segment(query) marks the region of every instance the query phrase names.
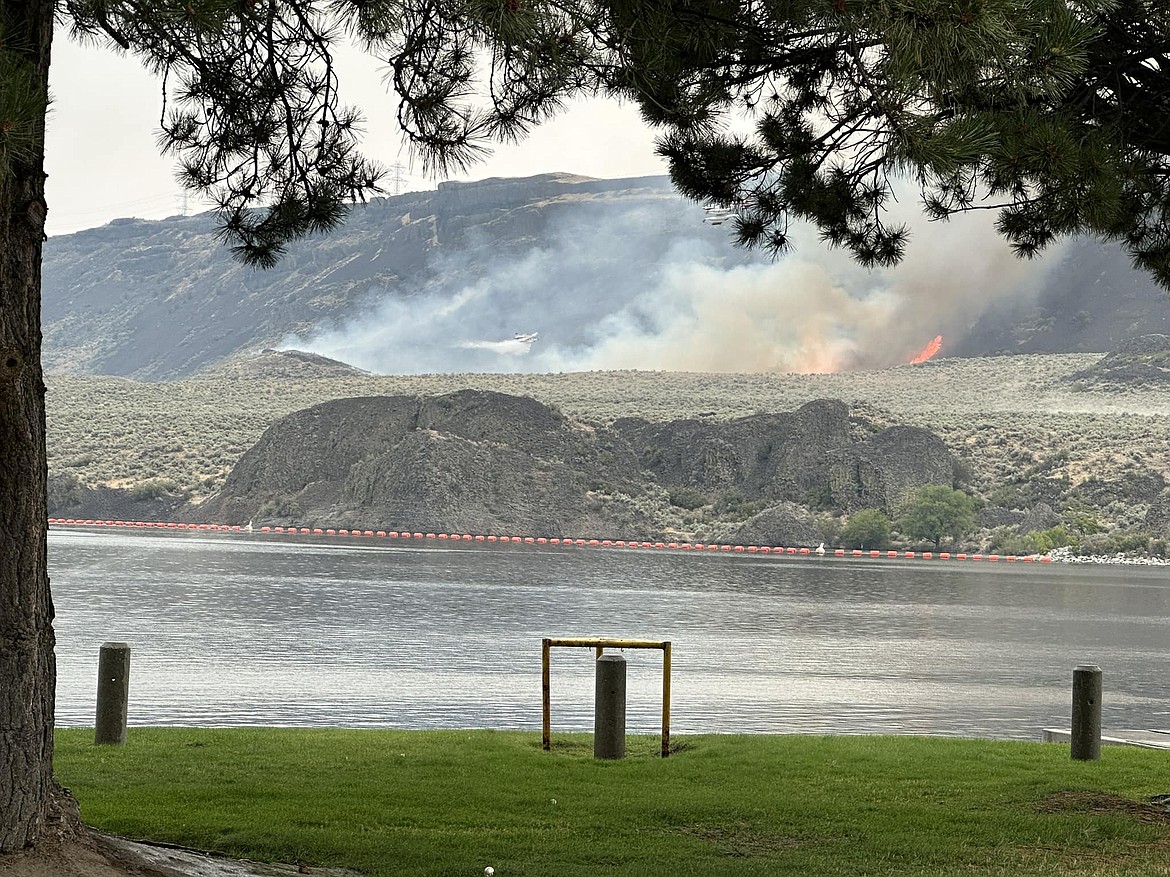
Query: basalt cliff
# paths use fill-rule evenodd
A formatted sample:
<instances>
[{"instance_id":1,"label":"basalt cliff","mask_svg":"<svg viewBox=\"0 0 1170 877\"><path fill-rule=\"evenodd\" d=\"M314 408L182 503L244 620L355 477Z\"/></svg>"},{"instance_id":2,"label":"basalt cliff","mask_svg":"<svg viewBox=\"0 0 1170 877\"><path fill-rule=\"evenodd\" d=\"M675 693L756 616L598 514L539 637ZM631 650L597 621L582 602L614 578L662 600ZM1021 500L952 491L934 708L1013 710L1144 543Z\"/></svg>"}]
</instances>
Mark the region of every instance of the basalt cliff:
<instances>
[{"instance_id":1,"label":"basalt cliff","mask_svg":"<svg viewBox=\"0 0 1170 877\"><path fill-rule=\"evenodd\" d=\"M941 440L923 428L900 426L879 430L853 416L843 402L817 400L790 412L761 414L719 423L699 418L660 422L624 417L605 427L578 422L532 399L493 392L469 390L432 397L398 396L339 399L294 413L272 425L234 467L220 491L191 512L205 520L276 525L306 525L556 536L585 534L613 538L704 537L814 545L820 538L810 508L894 510L908 491L925 484L954 482L954 461ZM720 523L705 522L699 508L720 509Z\"/></svg>"}]
</instances>

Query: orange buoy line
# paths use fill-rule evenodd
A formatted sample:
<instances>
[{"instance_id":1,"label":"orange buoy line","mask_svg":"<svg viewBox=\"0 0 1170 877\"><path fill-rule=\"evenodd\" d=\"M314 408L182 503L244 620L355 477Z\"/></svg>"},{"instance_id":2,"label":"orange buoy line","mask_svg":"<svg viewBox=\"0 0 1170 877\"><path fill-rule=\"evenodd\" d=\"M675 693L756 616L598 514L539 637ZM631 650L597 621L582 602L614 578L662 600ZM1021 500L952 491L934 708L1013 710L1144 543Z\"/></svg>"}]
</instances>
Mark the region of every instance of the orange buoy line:
<instances>
[{"instance_id":1,"label":"orange buoy line","mask_svg":"<svg viewBox=\"0 0 1170 877\"><path fill-rule=\"evenodd\" d=\"M450 533L292 526L264 526L257 528L249 526L177 522L157 522L61 518L48 518L48 525L62 527L89 527L174 530L283 535L306 535L387 539L413 539L466 542L526 544L682 551L696 553L710 552L725 553L867 558L1025 562L1052 563L1052 558L1047 556L952 553L948 552L845 549L750 545L600 539L487 534Z\"/></svg>"}]
</instances>

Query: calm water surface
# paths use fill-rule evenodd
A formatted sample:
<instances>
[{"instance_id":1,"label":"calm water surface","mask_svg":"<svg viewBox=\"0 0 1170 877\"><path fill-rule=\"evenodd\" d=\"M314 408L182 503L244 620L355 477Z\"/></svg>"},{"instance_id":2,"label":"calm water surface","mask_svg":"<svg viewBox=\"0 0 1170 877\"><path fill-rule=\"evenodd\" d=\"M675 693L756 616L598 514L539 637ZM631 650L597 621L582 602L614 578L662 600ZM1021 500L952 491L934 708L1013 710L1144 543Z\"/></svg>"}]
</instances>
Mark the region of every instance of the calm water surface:
<instances>
[{"instance_id":1,"label":"calm water surface","mask_svg":"<svg viewBox=\"0 0 1170 877\"><path fill-rule=\"evenodd\" d=\"M1167 568L739 555L472 543L290 540L280 535L117 534L54 530L49 537L50 569L57 612L59 725L92 725L98 649L103 641L127 641L133 646L130 721L140 725L277 725L418 728L540 728L540 642L543 637L606 636L673 641L672 729L677 732L911 733L1037 739L1043 726L1067 726L1072 668L1094 662L1104 669L1106 728L1170 728L1167 663L1170 634L1170 572ZM581 649L553 649L553 731L592 728L592 652ZM661 653L629 650L628 730L653 734L659 720Z\"/></svg>"}]
</instances>

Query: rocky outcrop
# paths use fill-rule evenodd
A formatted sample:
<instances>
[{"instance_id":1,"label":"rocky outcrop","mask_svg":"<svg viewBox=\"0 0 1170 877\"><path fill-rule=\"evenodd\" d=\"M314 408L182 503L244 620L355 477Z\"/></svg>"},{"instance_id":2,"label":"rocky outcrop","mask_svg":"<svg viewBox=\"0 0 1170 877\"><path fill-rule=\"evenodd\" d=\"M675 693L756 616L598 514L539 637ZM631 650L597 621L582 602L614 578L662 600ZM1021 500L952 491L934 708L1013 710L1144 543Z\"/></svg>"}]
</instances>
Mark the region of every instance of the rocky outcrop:
<instances>
[{"instance_id":1,"label":"rocky outcrop","mask_svg":"<svg viewBox=\"0 0 1170 877\"><path fill-rule=\"evenodd\" d=\"M182 518L186 511L186 500L181 494L112 488L103 486L87 487L69 481L69 476L51 476L48 485L48 508L50 517L121 521L173 521Z\"/></svg>"},{"instance_id":2,"label":"rocky outcrop","mask_svg":"<svg viewBox=\"0 0 1170 877\"><path fill-rule=\"evenodd\" d=\"M190 513L204 519L235 523L308 524L546 535L588 534L616 538L645 538L661 535L680 512L669 503L672 488L685 487L713 506L729 495L759 512L733 529L737 540L764 543L815 544L820 536L808 504L844 511L866 506L890 510L907 491L927 483L952 483L952 461L939 439L925 430L897 427L875 433L851 419L844 403L818 400L790 413L760 415L722 423L691 420L657 423L627 418L608 427L575 422L533 399L484 391L466 390L437 397L399 396L340 399L295 413L272 425L232 470L222 490Z\"/></svg>"},{"instance_id":3,"label":"rocky outcrop","mask_svg":"<svg viewBox=\"0 0 1170 877\"><path fill-rule=\"evenodd\" d=\"M955 461L940 438L926 429L908 426L894 426L876 434L857 448L857 489L855 494L846 480L838 485L833 494L834 505L848 511L874 507L895 515L906 496L918 488L930 484L944 484L953 486Z\"/></svg>"},{"instance_id":4,"label":"rocky outcrop","mask_svg":"<svg viewBox=\"0 0 1170 877\"><path fill-rule=\"evenodd\" d=\"M272 426L232 470L222 491L200 507L200 513L228 520L292 521L334 521L344 527L372 521L389 528L436 527L473 532L509 531L558 534L588 527L603 528L608 524L598 502L590 499L590 486L603 470L608 483L635 490L642 482L634 456L604 429L581 427L531 398L468 390L436 397L397 396L342 399L297 412Z\"/></svg>"},{"instance_id":5,"label":"rocky outcrop","mask_svg":"<svg viewBox=\"0 0 1170 877\"><path fill-rule=\"evenodd\" d=\"M1165 475L1153 469L1135 468L1134 469L1113 474L1109 478L1091 477L1080 483L1072 492L1075 498L1092 507L1103 508L1114 502L1123 502L1127 504L1140 504L1153 502L1166 486Z\"/></svg>"},{"instance_id":6,"label":"rocky outcrop","mask_svg":"<svg viewBox=\"0 0 1170 877\"><path fill-rule=\"evenodd\" d=\"M760 544L786 546L815 546L822 540L821 531L813 514L806 508L791 502L785 502L760 512L729 532L727 540L738 544Z\"/></svg>"},{"instance_id":7,"label":"rocky outcrop","mask_svg":"<svg viewBox=\"0 0 1170 877\"><path fill-rule=\"evenodd\" d=\"M985 529L992 529L1000 527L1017 526L1024 517L1024 512L1013 510L994 504L989 504L983 506L978 512L978 525Z\"/></svg>"},{"instance_id":8,"label":"rocky outcrop","mask_svg":"<svg viewBox=\"0 0 1170 877\"><path fill-rule=\"evenodd\" d=\"M1160 334L1147 334L1124 340L1116 349L1088 368L1071 373L1066 380L1084 389L1111 385L1118 387L1164 386L1170 383L1170 335Z\"/></svg>"},{"instance_id":9,"label":"rocky outcrop","mask_svg":"<svg viewBox=\"0 0 1170 877\"><path fill-rule=\"evenodd\" d=\"M636 449L645 468L665 487L699 488L714 493L736 489L748 498L849 511L870 507L893 513L906 494L925 484L952 484L954 460L942 440L927 430L902 425L874 433L850 419L848 406L836 400L817 400L789 413L758 415L725 423L696 419L659 423L631 417L614 422L613 429Z\"/></svg>"},{"instance_id":10,"label":"rocky outcrop","mask_svg":"<svg viewBox=\"0 0 1170 877\"><path fill-rule=\"evenodd\" d=\"M1161 538L1170 538L1170 489L1159 495L1151 504L1146 514L1144 523L1146 529L1156 537Z\"/></svg>"},{"instance_id":11,"label":"rocky outcrop","mask_svg":"<svg viewBox=\"0 0 1170 877\"><path fill-rule=\"evenodd\" d=\"M1046 530L1057 525L1060 521L1060 517L1048 503L1039 503L1027 511L1017 525L1021 533Z\"/></svg>"}]
</instances>

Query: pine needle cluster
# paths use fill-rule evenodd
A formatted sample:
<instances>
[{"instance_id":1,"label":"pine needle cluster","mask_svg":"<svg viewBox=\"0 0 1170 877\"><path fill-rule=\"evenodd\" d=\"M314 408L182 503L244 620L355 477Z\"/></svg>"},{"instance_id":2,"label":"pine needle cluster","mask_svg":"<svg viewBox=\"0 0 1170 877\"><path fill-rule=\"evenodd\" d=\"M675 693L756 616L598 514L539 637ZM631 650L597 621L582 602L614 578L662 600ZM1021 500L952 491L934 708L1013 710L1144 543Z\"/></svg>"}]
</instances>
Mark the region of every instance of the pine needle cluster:
<instances>
[{"instance_id":1,"label":"pine needle cluster","mask_svg":"<svg viewBox=\"0 0 1170 877\"><path fill-rule=\"evenodd\" d=\"M932 220L975 209L997 210L999 229L1021 256L1032 256L1058 238L1079 233L1121 241L1139 265L1170 286L1170 0L310 0L66 0L63 7L76 33L138 55L162 77L167 100L159 144L179 159L181 182L220 204L224 236L249 263L272 264L290 240L335 226L350 203L378 192L382 170L358 152L362 116L342 102L332 53L340 40L355 40L386 64L388 83L398 97L398 121L429 172L445 174L471 166L495 142L518 139L580 94L604 94L634 102L660 133L659 148L683 194L734 211L737 242L781 254L790 247L793 221L810 222L829 245L846 249L866 265L891 265L903 257L910 232L888 218L891 199L913 186ZM17 138L0 131L0 151L20 148Z\"/></svg>"}]
</instances>

